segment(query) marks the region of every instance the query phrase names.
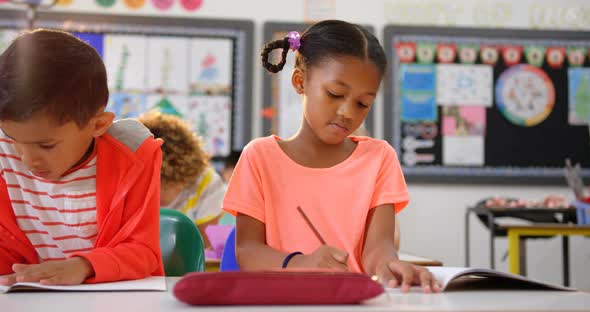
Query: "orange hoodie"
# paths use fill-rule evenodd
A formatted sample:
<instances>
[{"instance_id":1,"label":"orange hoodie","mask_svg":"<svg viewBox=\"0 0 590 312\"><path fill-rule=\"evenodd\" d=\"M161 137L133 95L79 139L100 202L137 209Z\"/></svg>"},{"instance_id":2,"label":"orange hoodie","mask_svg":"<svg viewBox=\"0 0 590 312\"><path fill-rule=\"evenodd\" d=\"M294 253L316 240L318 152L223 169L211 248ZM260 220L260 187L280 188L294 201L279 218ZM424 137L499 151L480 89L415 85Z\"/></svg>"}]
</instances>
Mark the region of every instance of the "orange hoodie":
<instances>
[{"instance_id":1,"label":"orange hoodie","mask_svg":"<svg viewBox=\"0 0 590 312\"><path fill-rule=\"evenodd\" d=\"M84 282L91 283L136 279L154 275L164 275L159 242L159 199L161 156L160 141L154 139L145 128L136 121L122 120L114 123L109 132L96 140L97 152L96 194L98 234L93 251L70 255L84 257L92 264L95 275ZM26 236L17 225L4 179L0 176L0 275L13 273L11 266L16 263L38 264L37 253Z\"/></svg>"}]
</instances>

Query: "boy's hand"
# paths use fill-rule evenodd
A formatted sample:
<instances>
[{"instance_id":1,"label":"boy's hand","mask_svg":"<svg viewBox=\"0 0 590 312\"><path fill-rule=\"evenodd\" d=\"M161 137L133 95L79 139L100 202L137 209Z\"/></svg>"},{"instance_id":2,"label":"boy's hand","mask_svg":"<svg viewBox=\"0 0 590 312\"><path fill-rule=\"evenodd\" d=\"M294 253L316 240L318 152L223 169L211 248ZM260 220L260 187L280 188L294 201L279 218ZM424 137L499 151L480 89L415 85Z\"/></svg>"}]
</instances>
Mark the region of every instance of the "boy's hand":
<instances>
[{"instance_id":1,"label":"boy's hand","mask_svg":"<svg viewBox=\"0 0 590 312\"><path fill-rule=\"evenodd\" d=\"M376 272L378 279L388 287L396 288L401 286L402 292L408 292L411 285L421 285L425 293L440 292L440 286L431 273L425 268L421 266L414 265L410 263L398 260L391 260L391 259L378 264Z\"/></svg>"},{"instance_id":2,"label":"boy's hand","mask_svg":"<svg viewBox=\"0 0 590 312\"><path fill-rule=\"evenodd\" d=\"M65 260L53 261L49 261L39 264L13 264L12 269L16 273L0 278L0 284L8 286L18 282L38 282L47 285L75 285L83 283L89 277L94 276L94 271L91 264L85 258L79 257L73 257Z\"/></svg>"},{"instance_id":3,"label":"boy's hand","mask_svg":"<svg viewBox=\"0 0 590 312\"><path fill-rule=\"evenodd\" d=\"M348 253L342 250L326 245L322 245L311 254L307 255L298 255L293 257L286 268L307 268L305 269L316 268L331 269L341 271L348 271L347 263Z\"/></svg>"}]
</instances>

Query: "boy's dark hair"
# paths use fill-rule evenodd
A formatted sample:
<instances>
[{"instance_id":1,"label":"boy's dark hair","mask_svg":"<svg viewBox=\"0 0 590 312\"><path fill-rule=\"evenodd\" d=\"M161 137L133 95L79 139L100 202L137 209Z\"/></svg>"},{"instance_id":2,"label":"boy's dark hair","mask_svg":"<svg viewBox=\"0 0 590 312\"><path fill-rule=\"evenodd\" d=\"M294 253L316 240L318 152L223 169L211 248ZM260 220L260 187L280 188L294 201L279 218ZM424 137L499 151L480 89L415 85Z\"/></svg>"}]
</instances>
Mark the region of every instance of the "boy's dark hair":
<instances>
[{"instance_id":1,"label":"boy's dark hair","mask_svg":"<svg viewBox=\"0 0 590 312\"><path fill-rule=\"evenodd\" d=\"M41 29L24 33L15 39L0 57L0 120L24 121L29 119L39 112L52 117L59 125L73 120L79 127L83 126L98 112L99 108L107 104L109 94L107 84L106 69L99 55L94 48L72 35L61 31Z\"/></svg>"},{"instance_id":2,"label":"boy's dark hair","mask_svg":"<svg viewBox=\"0 0 590 312\"><path fill-rule=\"evenodd\" d=\"M376 37L361 26L338 20L325 20L309 27L301 36L300 41L301 45L298 50L295 67L299 67L304 64L306 66L313 66L324 60L325 57L348 56L352 56L369 60L374 63L383 76L387 63L385 52ZM289 46L288 37L283 39L274 41L266 44L261 54L262 64L269 71L275 73L279 71L284 67ZM282 49L281 59L278 64L271 64L268 60L270 52L275 49Z\"/></svg>"}]
</instances>

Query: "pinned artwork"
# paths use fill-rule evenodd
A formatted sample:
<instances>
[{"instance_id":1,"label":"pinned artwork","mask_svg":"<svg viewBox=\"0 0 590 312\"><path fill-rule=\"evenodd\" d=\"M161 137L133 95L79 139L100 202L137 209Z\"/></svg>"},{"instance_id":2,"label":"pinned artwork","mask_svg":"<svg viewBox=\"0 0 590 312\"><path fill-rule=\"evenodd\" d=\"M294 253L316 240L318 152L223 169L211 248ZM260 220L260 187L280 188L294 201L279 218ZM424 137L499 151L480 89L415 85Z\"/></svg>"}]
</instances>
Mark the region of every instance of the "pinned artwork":
<instances>
[{"instance_id":1,"label":"pinned artwork","mask_svg":"<svg viewBox=\"0 0 590 312\"><path fill-rule=\"evenodd\" d=\"M434 65L403 64L400 66L401 100L401 119L405 121L434 121L438 119L435 96L436 94L436 73Z\"/></svg>"},{"instance_id":2,"label":"pinned artwork","mask_svg":"<svg viewBox=\"0 0 590 312\"><path fill-rule=\"evenodd\" d=\"M545 47L541 46L528 45L530 46L525 46L524 50L525 56L526 59L529 64L537 67L541 67L542 66L545 53Z\"/></svg>"},{"instance_id":3,"label":"pinned artwork","mask_svg":"<svg viewBox=\"0 0 590 312\"><path fill-rule=\"evenodd\" d=\"M397 55L401 63L409 63L414 62L416 55L416 44L412 42L403 42L395 44L395 48L397 53Z\"/></svg>"},{"instance_id":4,"label":"pinned artwork","mask_svg":"<svg viewBox=\"0 0 590 312\"><path fill-rule=\"evenodd\" d=\"M569 112L569 123L573 125L586 125L590 123L590 68L571 68L568 70Z\"/></svg>"},{"instance_id":5,"label":"pinned artwork","mask_svg":"<svg viewBox=\"0 0 590 312\"><path fill-rule=\"evenodd\" d=\"M492 92L493 80L492 66L481 65L439 64L436 68L436 100L439 105L469 105L491 107L493 100Z\"/></svg>"},{"instance_id":6,"label":"pinned artwork","mask_svg":"<svg viewBox=\"0 0 590 312\"><path fill-rule=\"evenodd\" d=\"M460 44L459 47L459 59L461 63L468 64L474 64L477 58L477 50L479 49L478 45L474 44Z\"/></svg>"},{"instance_id":7,"label":"pinned artwork","mask_svg":"<svg viewBox=\"0 0 590 312\"><path fill-rule=\"evenodd\" d=\"M480 56L482 61L482 63L489 65L495 65L497 62L499 58L499 53L497 47L493 46L489 46L483 45L482 44L480 52Z\"/></svg>"},{"instance_id":8,"label":"pinned artwork","mask_svg":"<svg viewBox=\"0 0 590 312\"><path fill-rule=\"evenodd\" d=\"M148 37L147 44L149 70L147 82L147 88L150 92L154 92L162 94L184 94L188 93L189 39L181 37Z\"/></svg>"},{"instance_id":9,"label":"pinned artwork","mask_svg":"<svg viewBox=\"0 0 590 312\"><path fill-rule=\"evenodd\" d=\"M430 64L434 61L435 53L435 48L436 48L435 44L429 43L418 43L417 46L417 59L418 63L426 64Z\"/></svg>"},{"instance_id":10,"label":"pinned artwork","mask_svg":"<svg viewBox=\"0 0 590 312\"><path fill-rule=\"evenodd\" d=\"M146 75L146 37L138 35L104 35L104 60L107 71L108 86L111 91L131 93L145 92L146 87L146 83L145 79Z\"/></svg>"},{"instance_id":11,"label":"pinned artwork","mask_svg":"<svg viewBox=\"0 0 590 312\"><path fill-rule=\"evenodd\" d=\"M146 99L146 110L157 110L163 113L174 115L184 118L187 111L187 96L183 95L165 94L149 94Z\"/></svg>"},{"instance_id":12,"label":"pinned artwork","mask_svg":"<svg viewBox=\"0 0 590 312\"><path fill-rule=\"evenodd\" d=\"M179 105L179 110L198 135L202 136L205 143L205 150L214 156L227 156L231 150L230 140L231 136L231 97L227 96L189 96L186 105Z\"/></svg>"},{"instance_id":13,"label":"pinned artwork","mask_svg":"<svg viewBox=\"0 0 590 312\"><path fill-rule=\"evenodd\" d=\"M402 131L404 136L409 136L429 140L433 140L439 135L438 126L435 122L408 122L403 124Z\"/></svg>"},{"instance_id":14,"label":"pinned artwork","mask_svg":"<svg viewBox=\"0 0 590 312\"><path fill-rule=\"evenodd\" d=\"M443 136L443 150L442 161L444 165L453 166L484 166L484 136Z\"/></svg>"},{"instance_id":15,"label":"pinned artwork","mask_svg":"<svg viewBox=\"0 0 590 312\"><path fill-rule=\"evenodd\" d=\"M439 44L437 47L437 59L439 63L453 63L455 59L456 55L456 46L453 44Z\"/></svg>"},{"instance_id":16,"label":"pinned artwork","mask_svg":"<svg viewBox=\"0 0 590 312\"><path fill-rule=\"evenodd\" d=\"M576 47L571 47L567 49L567 57L569 65L570 66L576 67L581 66L583 65L586 57L586 51L584 48Z\"/></svg>"},{"instance_id":17,"label":"pinned artwork","mask_svg":"<svg viewBox=\"0 0 590 312\"><path fill-rule=\"evenodd\" d=\"M486 111L485 107L471 106L448 106L443 107L442 128L442 132L444 136L465 136L469 135L474 136L485 136L486 115Z\"/></svg>"},{"instance_id":18,"label":"pinned artwork","mask_svg":"<svg viewBox=\"0 0 590 312\"><path fill-rule=\"evenodd\" d=\"M526 64L520 64L509 68L500 75L495 88L496 98L498 108L506 119L517 125L528 127L537 125L545 120L552 112L555 101L555 90L552 82L544 71L536 67Z\"/></svg>"},{"instance_id":19,"label":"pinned artwork","mask_svg":"<svg viewBox=\"0 0 590 312\"><path fill-rule=\"evenodd\" d=\"M231 96L232 86L233 42L228 39L214 39L200 38L191 40L190 65L190 77L189 79L191 95L218 95Z\"/></svg>"},{"instance_id":20,"label":"pinned artwork","mask_svg":"<svg viewBox=\"0 0 590 312\"><path fill-rule=\"evenodd\" d=\"M566 49L562 47L548 47L547 49L546 56L547 62L551 68L557 69L562 67L565 60Z\"/></svg>"},{"instance_id":21,"label":"pinned artwork","mask_svg":"<svg viewBox=\"0 0 590 312\"><path fill-rule=\"evenodd\" d=\"M114 93L109 96L109 102L107 106L106 110L115 113L116 119L131 118L136 118L144 112L148 110L148 105L146 99L146 95L139 93L135 94L131 93Z\"/></svg>"},{"instance_id":22,"label":"pinned artwork","mask_svg":"<svg viewBox=\"0 0 590 312\"><path fill-rule=\"evenodd\" d=\"M520 63L521 58L522 54L522 47L520 46L506 46L502 48L502 55L504 63L508 66L511 66Z\"/></svg>"}]
</instances>

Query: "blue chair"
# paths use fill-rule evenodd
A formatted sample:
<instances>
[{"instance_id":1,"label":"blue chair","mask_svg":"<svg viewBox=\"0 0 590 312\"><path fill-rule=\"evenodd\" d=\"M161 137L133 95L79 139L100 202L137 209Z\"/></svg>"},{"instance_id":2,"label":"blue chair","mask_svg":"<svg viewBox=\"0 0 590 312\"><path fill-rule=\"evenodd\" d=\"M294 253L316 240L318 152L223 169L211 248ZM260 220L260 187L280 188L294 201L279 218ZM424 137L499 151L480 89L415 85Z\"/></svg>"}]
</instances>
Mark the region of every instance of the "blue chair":
<instances>
[{"instance_id":1,"label":"blue chair","mask_svg":"<svg viewBox=\"0 0 590 312\"><path fill-rule=\"evenodd\" d=\"M236 252L235 226L230 233L226 241L222 255L220 265L220 271L239 271L239 264L238 266L235 250Z\"/></svg>"}]
</instances>

